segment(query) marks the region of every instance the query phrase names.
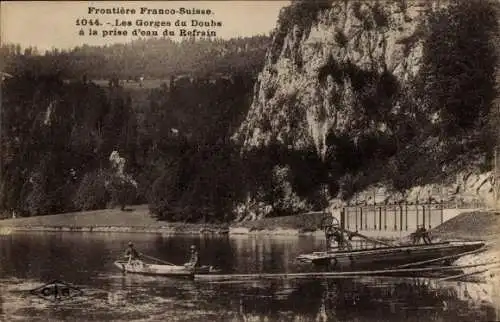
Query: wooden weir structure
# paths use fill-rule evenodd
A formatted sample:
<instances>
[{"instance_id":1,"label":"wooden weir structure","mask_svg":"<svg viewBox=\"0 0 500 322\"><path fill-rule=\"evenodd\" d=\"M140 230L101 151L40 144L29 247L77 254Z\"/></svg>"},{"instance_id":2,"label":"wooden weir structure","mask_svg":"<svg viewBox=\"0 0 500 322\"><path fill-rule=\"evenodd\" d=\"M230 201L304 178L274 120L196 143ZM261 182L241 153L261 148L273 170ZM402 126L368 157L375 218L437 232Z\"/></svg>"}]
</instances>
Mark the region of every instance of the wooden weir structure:
<instances>
[{"instance_id":1,"label":"wooden weir structure","mask_svg":"<svg viewBox=\"0 0 500 322\"><path fill-rule=\"evenodd\" d=\"M347 205L340 210L341 220L341 224L345 229L372 231L384 231L403 232L414 231L419 227L423 227L430 229L444 223L444 210L448 205L443 202L429 202L423 203L390 203L359 205Z\"/></svg>"}]
</instances>

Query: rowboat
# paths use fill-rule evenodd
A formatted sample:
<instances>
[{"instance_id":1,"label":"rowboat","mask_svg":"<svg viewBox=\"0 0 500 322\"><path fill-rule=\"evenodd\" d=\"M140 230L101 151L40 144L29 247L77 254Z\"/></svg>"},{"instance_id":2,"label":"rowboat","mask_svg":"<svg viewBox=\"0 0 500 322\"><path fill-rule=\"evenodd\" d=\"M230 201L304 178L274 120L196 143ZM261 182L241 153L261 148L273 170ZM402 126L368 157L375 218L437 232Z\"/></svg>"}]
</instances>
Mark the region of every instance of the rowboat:
<instances>
[{"instance_id":1,"label":"rowboat","mask_svg":"<svg viewBox=\"0 0 500 322\"><path fill-rule=\"evenodd\" d=\"M113 263L117 267L123 272L130 273L146 275L168 276L181 277L194 277L194 274L206 274L219 272L211 266L206 265L204 266L194 268L188 265L166 265L152 264L146 263L140 260L134 260L130 261L124 260L118 260Z\"/></svg>"},{"instance_id":2,"label":"rowboat","mask_svg":"<svg viewBox=\"0 0 500 322\"><path fill-rule=\"evenodd\" d=\"M375 267L393 267L397 265L402 265L421 262L433 261L441 258L452 259L454 260L461 256L474 251L478 251L486 246L484 241L450 241L431 244L403 245L399 246L386 246L367 249L341 250L334 251L334 250L298 255L297 260L303 263L307 263L333 270L341 270L344 268L354 268L361 269L366 266L372 269Z\"/></svg>"}]
</instances>

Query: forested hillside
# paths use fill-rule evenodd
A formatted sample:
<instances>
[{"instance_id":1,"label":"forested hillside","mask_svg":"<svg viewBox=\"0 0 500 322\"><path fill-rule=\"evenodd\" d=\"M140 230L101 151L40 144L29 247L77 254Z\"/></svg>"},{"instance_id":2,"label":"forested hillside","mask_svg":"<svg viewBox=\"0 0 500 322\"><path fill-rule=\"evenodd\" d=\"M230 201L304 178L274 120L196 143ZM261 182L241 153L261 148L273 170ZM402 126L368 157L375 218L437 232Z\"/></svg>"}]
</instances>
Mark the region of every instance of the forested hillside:
<instances>
[{"instance_id":1,"label":"forested hillside","mask_svg":"<svg viewBox=\"0 0 500 322\"><path fill-rule=\"evenodd\" d=\"M55 50L42 56L32 49L21 50L17 45L7 45L2 48L4 70L8 73L2 82L2 173L0 195L1 208L4 213L14 211L24 216L103 208L118 203L125 198L128 204L148 202L159 217L192 220L200 219L201 214L195 209L203 209L204 215L224 217L231 213L232 201L230 184L238 184L232 179L229 163L240 154L229 144L229 138L242 121L250 105L250 98L257 72L262 66L269 38L259 36L225 41L208 41L175 43L168 40L142 40L128 44L105 47L84 47L65 52ZM138 183L136 188L120 184L114 185L109 157L114 150L126 160L125 170ZM140 76L149 79L160 77L155 86L129 88L126 79ZM110 81L100 82L93 79L105 79Z\"/></svg>"},{"instance_id":2,"label":"forested hillside","mask_svg":"<svg viewBox=\"0 0 500 322\"><path fill-rule=\"evenodd\" d=\"M125 80L141 77L152 79L167 79L174 75L186 74L192 76L207 76L216 73L233 73L237 71L256 73L261 70L263 62L262 58L266 51L269 44L269 36L258 36L225 40L218 39L202 40L185 40L179 43L168 38L162 39L140 39L127 44L115 44L103 47L91 46L86 45L69 50L53 49L41 54L37 48L22 48L16 44L3 45L0 50L3 63L1 70L15 75L27 70L41 74L50 74L58 70L61 76L68 79L74 78L79 79L85 75L89 79L108 79L115 77Z\"/></svg>"}]
</instances>

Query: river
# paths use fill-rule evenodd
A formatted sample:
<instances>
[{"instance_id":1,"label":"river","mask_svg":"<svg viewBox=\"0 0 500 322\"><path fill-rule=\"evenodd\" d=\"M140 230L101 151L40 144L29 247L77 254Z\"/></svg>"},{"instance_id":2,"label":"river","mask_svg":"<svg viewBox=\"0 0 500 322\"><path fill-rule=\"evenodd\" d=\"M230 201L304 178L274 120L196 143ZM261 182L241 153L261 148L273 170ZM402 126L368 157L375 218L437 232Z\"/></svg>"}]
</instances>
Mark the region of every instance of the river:
<instances>
[{"instance_id":1,"label":"river","mask_svg":"<svg viewBox=\"0 0 500 322\"><path fill-rule=\"evenodd\" d=\"M129 240L133 242L138 250L146 254L179 264L186 261L191 243L199 247L202 264L215 265L225 273L292 272L305 270L293 260L300 253L312 251L322 246L323 240L312 237L272 237L254 236L208 237L166 236L150 234L16 232L0 236L0 320L11 321L206 321L441 321L500 321L500 303L498 291L493 285L458 282L439 282L427 279L382 278L248 281L242 282L212 282L123 274L113 264L113 260L122 255ZM55 280L65 282L80 290L76 296L67 300L50 301L29 291Z\"/></svg>"}]
</instances>

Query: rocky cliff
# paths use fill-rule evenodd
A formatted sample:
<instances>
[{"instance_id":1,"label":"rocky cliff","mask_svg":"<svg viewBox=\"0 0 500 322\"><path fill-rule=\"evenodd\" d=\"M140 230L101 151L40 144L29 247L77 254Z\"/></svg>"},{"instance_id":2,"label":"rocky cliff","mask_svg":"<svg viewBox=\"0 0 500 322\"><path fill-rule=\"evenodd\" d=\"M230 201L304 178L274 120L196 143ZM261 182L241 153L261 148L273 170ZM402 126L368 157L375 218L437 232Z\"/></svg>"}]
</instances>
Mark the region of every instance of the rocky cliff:
<instances>
[{"instance_id":1,"label":"rocky cliff","mask_svg":"<svg viewBox=\"0 0 500 322\"><path fill-rule=\"evenodd\" d=\"M491 79L494 75L496 54L491 49L497 26L498 12L492 2L483 2L472 10L468 2L426 1L346 1L296 2L282 10L264 66L255 85L253 103L245 120L233 138L242 144L245 152L278 144L293 152L314 149L328 170L324 175L331 178L317 184L330 184L329 196L334 198L351 186L351 191L340 197L348 199L370 185L385 184L392 190L407 191L402 195L408 195L412 186L439 182L446 176L462 171L469 173L480 171L476 169L470 170L469 161L485 158L485 165L490 163L488 148L484 148L490 140L487 122L494 84ZM421 170L416 171L412 167L422 159ZM457 162L453 161L456 155L468 155ZM374 164L384 174L374 175ZM427 175L435 169L437 174L433 179ZM350 182L342 187L347 174ZM395 183L394 178L405 183ZM486 87L489 92L480 92ZM432 167L427 164L432 158Z\"/></svg>"},{"instance_id":2,"label":"rocky cliff","mask_svg":"<svg viewBox=\"0 0 500 322\"><path fill-rule=\"evenodd\" d=\"M322 156L326 153L326 137L331 130L338 135L344 133L351 134L350 129L359 116L354 99L353 91L357 90L355 82L364 81L347 77L348 68L359 69L359 78L372 73L382 74L386 73L395 77L401 84L405 84L420 71L423 43L422 24L429 10L436 7L438 2L426 1L407 3L396 1L382 4L375 1L333 1L316 11L313 19L306 24L295 21L288 22L283 19L277 29L272 50L268 52L265 66L259 77L255 90L253 104L246 120L237 134L246 147L266 145L273 139L299 149L312 144ZM338 71L329 74L336 66ZM383 128L383 124L372 124ZM284 10L282 15L290 14Z\"/></svg>"}]
</instances>

